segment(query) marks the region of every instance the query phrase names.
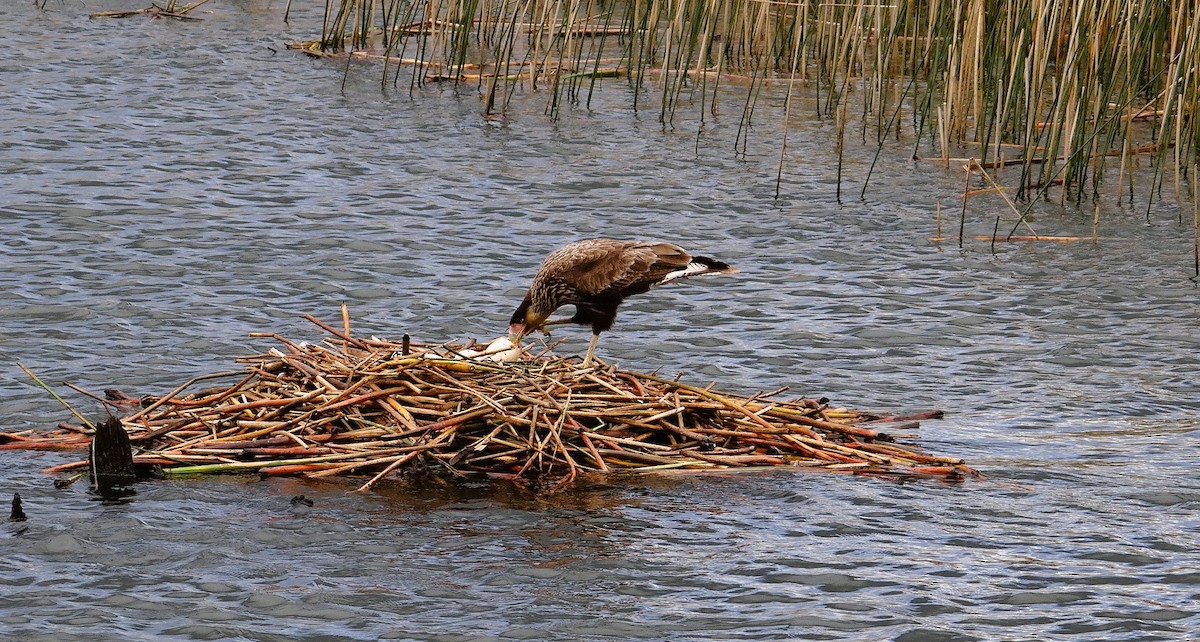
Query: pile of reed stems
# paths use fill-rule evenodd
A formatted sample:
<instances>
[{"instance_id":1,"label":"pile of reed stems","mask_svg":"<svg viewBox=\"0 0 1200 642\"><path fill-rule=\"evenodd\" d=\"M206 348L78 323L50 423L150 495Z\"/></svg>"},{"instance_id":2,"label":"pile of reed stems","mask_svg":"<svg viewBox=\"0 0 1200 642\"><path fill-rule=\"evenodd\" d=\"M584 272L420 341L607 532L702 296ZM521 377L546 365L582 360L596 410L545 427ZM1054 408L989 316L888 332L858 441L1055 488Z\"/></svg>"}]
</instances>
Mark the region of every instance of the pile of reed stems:
<instances>
[{"instance_id":1,"label":"pile of reed stems","mask_svg":"<svg viewBox=\"0 0 1200 642\"><path fill-rule=\"evenodd\" d=\"M468 355L469 345L434 345L351 336L345 311L340 330L307 316L330 334L318 344L298 343L276 334L255 333L281 343L265 353L239 358L245 369L197 377L163 396L134 399L109 390L107 404L136 410L119 418L137 452L134 464L159 466L171 475L244 472L317 478L345 475L367 476L359 491L400 472L480 475L512 481L535 490L561 487L584 474L795 466L887 476L914 476L953 480L978 475L960 459L926 454L897 440L912 439L919 419L941 417L939 412L903 417L885 417L829 407L824 399L773 400L780 392L745 396L603 365L582 369L577 360L542 354L504 364ZM61 424L55 432L0 434L0 449L81 448L92 441L87 427ZM199 382L223 378L236 380L231 384L189 392ZM89 466L83 459L46 470L57 474Z\"/></svg>"}]
</instances>

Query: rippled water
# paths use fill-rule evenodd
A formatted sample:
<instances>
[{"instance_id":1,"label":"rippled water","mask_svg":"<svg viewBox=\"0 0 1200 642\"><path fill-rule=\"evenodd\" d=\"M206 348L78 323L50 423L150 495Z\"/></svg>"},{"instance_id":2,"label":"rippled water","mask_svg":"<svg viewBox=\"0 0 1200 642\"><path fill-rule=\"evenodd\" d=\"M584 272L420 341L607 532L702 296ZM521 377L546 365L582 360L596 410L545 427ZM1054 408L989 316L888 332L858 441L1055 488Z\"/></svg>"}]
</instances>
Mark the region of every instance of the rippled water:
<instances>
[{"instance_id":1,"label":"rippled water","mask_svg":"<svg viewBox=\"0 0 1200 642\"><path fill-rule=\"evenodd\" d=\"M537 262L555 245L582 236L651 237L679 242L739 265L741 275L667 288L629 303L599 349L609 360L751 391L779 387L869 409L945 409L948 419L921 429L928 449L967 457L989 479L964 485L910 484L787 471L612 481L546 500L487 486L383 487L363 497L346 484L228 478L147 483L128 504L98 503L80 485L57 491L40 469L76 455L4 451L0 496L20 492L30 520L0 525L0 638L16 640L784 640L1183 640L1200 628L1198 313L1188 230L1169 199L1150 212L1104 205L1099 243L1001 245L931 241L939 201L955 235L962 174L889 150L865 202L849 187L838 205L831 126L801 115L790 133L782 200L773 199L779 131L763 105L745 158L734 155L736 98L698 134L694 113L664 131L653 113L632 113L621 82L606 84L591 110L567 108L556 123L542 116L544 95L519 97L509 118L485 122L473 92L441 87L380 91L376 66L313 60L282 50L282 43L318 34L321 6L295 6L286 25L281 2L215 0L195 25L146 19L88 20L87 13L145 3L50 0L43 12L27 2L0 6L10 45L0 63L0 328L0 427L50 427L70 416L14 367L19 359L48 381L153 394L266 347L251 330L318 339L302 313L332 319L346 300L360 333L434 341L499 335ZM1092 213L1045 207L1033 221L1039 232L1089 235ZM990 234L1002 202L972 201L968 234ZM856 148L844 171L859 185L871 161L869 148ZM567 330L565 350L582 351L587 333ZM312 508L289 503L299 493L315 500Z\"/></svg>"}]
</instances>

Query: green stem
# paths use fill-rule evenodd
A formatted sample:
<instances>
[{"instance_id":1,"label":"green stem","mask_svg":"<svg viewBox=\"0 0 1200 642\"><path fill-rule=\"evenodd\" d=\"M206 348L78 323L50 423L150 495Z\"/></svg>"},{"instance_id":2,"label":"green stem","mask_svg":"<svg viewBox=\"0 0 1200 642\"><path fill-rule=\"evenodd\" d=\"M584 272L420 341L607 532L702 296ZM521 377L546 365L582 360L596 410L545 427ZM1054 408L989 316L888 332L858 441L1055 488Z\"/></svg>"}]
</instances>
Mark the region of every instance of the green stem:
<instances>
[{"instance_id":1,"label":"green stem","mask_svg":"<svg viewBox=\"0 0 1200 642\"><path fill-rule=\"evenodd\" d=\"M92 423L76 410L24 365L18 362L17 365L35 382L50 394L56 400L79 419L82 423L90 429L95 431L95 427Z\"/></svg>"}]
</instances>

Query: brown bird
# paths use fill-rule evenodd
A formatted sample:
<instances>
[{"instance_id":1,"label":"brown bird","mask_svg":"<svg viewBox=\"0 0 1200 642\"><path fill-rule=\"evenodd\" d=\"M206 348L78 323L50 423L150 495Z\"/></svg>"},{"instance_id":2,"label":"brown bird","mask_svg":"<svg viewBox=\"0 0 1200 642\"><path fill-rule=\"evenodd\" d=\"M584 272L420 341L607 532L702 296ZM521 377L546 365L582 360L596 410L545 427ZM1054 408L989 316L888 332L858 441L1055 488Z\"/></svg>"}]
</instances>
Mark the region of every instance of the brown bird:
<instances>
[{"instance_id":1,"label":"brown bird","mask_svg":"<svg viewBox=\"0 0 1200 642\"><path fill-rule=\"evenodd\" d=\"M612 327L619 306L626 297L646 292L652 287L688 277L710 274L737 273L737 269L723 262L707 257L693 256L675 244L601 239L589 239L571 243L552 252L543 262L522 302L510 319L510 332L517 340L537 330L545 332L548 325L571 323L591 326L593 334L582 367L591 366L600 333ZM547 320L554 311L565 305L575 305L573 317Z\"/></svg>"}]
</instances>

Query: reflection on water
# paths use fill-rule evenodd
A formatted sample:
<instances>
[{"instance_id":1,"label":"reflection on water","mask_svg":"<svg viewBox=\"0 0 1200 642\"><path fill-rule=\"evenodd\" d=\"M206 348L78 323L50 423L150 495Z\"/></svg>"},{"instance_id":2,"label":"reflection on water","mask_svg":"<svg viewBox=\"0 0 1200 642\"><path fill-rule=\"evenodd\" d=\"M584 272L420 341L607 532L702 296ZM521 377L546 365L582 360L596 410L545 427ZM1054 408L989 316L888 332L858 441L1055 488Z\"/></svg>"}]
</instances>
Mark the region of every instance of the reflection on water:
<instances>
[{"instance_id":1,"label":"reflection on water","mask_svg":"<svg viewBox=\"0 0 1200 642\"><path fill-rule=\"evenodd\" d=\"M537 94L516 101L510 118L485 122L477 96L448 88L378 91L378 67L311 60L276 50L284 40L313 37L321 8L293 6L290 25L270 3L240 2L211 7L199 24L87 20L90 4L0 7L13 42L0 67L7 93L0 136L0 349L8 365L0 382L0 423L9 430L51 426L69 416L10 364L20 359L47 381L154 394L264 347L246 333L268 329L301 339L321 335L298 316L332 317L346 300L359 333L433 340L496 336L546 251L581 236L647 237L675 241L738 265L738 277L666 289L629 301L599 350L613 362L745 390L777 388L870 409L947 410L948 420L922 426L929 449L964 456L990 476L982 483L901 485L843 475L780 472L604 480L552 498L531 498L505 486L398 482L358 496L350 483L231 478L145 482L129 503L96 502L81 484L57 491L40 469L76 455L6 451L2 493L21 493L29 520L0 525L0 621L21 640L214 639L301 640L631 639L1178 640L1197 628L1197 399L1196 290L1189 277L1190 246L1172 211L1105 211L1099 243L1001 245L933 243L936 202L954 211L962 176L897 152L876 170L870 200L835 203L837 161L825 123L806 121L791 131L782 200L772 199L779 131L766 116L756 120L747 157L733 158L736 120L709 117L701 133L683 115L666 131L652 114L629 112L621 82L606 83L588 111L572 108L551 124ZM1090 234L1091 216L1047 208L1036 211L1038 231ZM989 234L999 209L977 200L967 233ZM842 168L853 180L865 174L872 158L866 150ZM582 352L588 332L567 330L562 350Z\"/></svg>"}]
</instances>

